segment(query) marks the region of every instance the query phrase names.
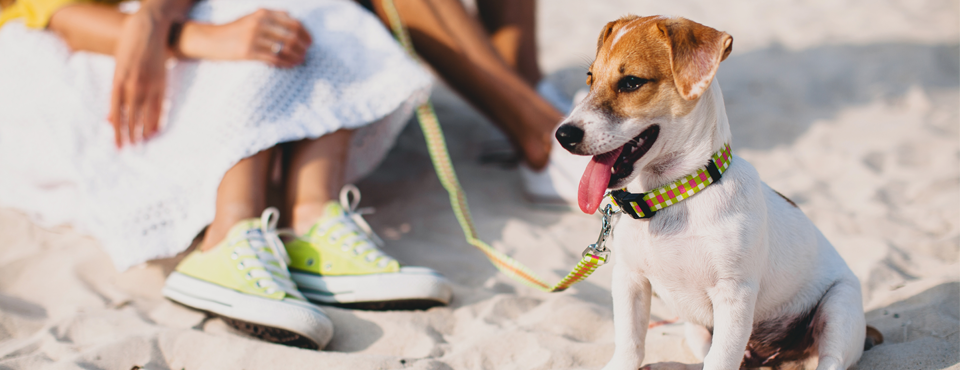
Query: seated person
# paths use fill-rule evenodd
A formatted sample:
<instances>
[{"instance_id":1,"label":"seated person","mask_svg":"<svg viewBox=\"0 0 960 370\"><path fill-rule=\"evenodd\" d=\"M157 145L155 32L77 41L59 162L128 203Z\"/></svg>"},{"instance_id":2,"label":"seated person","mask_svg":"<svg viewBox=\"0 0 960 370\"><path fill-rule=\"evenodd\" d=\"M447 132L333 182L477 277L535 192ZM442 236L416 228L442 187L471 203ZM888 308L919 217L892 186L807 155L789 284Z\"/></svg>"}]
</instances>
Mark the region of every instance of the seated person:
<instances>
[{"instance_id":1,"label":"seated person","mask_svg":"<svg viewBox=\"0 0 960 370\"><path fill-rule=\"evenodd\" d=\"M238 328L265 339L308 348L322 348L332 336L332 325L321 309L306 302L393 307L447 304L451 297L449 282L430 269L402 266L378 248L378 240L355 210L360 192L345 186L375 168L416 106L428 98L431 76L403 51L373 14L357 4L340 0L264 0L234 1L146 0L133 12L124 12L110 1L46 0L5 0L0 17L0 118L0 158L18 158L0 163L5 180L0 181L0 201L50 222L69 222L97 237L119 269L183 252L204 229L198 249L187 255L167 281L163 295L188 306L215 313ZM509 135L532 174L543 174L551 158L552 131L562 117L498 53L481 28L456 0L403 0L397 5L419 51L430 64ZM283 211L296 236L284 246L277 236L277 209L266 209L267 189L280 144L290 149L279 179L285 191ZM382 2L367 4L383 17Z\"/></svg>"}]
</instances>

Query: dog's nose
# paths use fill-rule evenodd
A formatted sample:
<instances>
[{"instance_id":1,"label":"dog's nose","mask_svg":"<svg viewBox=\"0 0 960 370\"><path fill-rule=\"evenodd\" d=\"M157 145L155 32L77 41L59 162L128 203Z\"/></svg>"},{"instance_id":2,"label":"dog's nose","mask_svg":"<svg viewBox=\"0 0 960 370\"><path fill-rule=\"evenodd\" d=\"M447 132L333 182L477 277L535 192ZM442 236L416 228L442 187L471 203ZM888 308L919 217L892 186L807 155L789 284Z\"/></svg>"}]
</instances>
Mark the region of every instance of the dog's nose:
<instances>
[{"instance_id":1,"label":"dog's nose","mask_svg":"<svg viewBox=\"0 0 960 370\"><path fill-rule=\"evenodd\" d=\"M573 150L583 139L584 131L580 128L571 124L563 124L558 129L555 136L561 146L568 150Z\"/></svg>"}]
</instances>

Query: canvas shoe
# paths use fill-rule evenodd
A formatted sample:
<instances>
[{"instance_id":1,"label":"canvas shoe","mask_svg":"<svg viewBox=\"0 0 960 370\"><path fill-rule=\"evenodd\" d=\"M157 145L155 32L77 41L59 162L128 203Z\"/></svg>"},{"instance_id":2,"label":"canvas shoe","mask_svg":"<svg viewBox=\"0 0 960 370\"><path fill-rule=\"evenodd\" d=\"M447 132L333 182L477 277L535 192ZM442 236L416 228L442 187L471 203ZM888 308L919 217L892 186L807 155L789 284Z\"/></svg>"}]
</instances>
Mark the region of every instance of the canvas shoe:
<instances>
[{"instance_id":1,"label":"canvas shoe","mask_svg":"<svg viewBox=\"0 0 960 370\"><path fill-rule=\"evenodd\" d=\"M212 249L204 252L196 250L185 257L168 278L162 292L165 297L187 306L219 315L226 322L239 330L264 340L309 349L322 349L334 335L332 322L320 308L306 301L291 280L287 267L289 259L276 232L277 210L269 207L260 219L250 219L242 221L232 227L224 241Z\"/></svg>"},{"instance_id":2,"label":"canvas shoe","mask_svg":"<svg viewBox=\"0 0 960 370\"><path fill-rule=\"evenodd\" d=\"M579 182L583 172L590 160L591 156L575 156L557 145L553 145L546 167L538 171L532 169L525 164L519 165L519 170L523 183L524 194L533 204L575 206L577 202Z\"/></svg>"},{"instance_id":3,"label":"canvas shoe","mask_svg":"<svg viewBox=\"0 0 960 370\"><path fill-rule=\"evenodd\" d=\"M383 243L372 231L356 209L359 198L359 191L349 184L341 193L341 203L333 201L327 203L324 216L319 219L306 234L292 239L285 244L291 259L290 268L292 278L302 293L310 300L318 303L365 309L422 309L450 303L452 293L450 283L436 271L423 267L401 266L399 262L377 248ZM350 194L354 199L353 204L349 203Z\"/></svg>"}]
</instances>

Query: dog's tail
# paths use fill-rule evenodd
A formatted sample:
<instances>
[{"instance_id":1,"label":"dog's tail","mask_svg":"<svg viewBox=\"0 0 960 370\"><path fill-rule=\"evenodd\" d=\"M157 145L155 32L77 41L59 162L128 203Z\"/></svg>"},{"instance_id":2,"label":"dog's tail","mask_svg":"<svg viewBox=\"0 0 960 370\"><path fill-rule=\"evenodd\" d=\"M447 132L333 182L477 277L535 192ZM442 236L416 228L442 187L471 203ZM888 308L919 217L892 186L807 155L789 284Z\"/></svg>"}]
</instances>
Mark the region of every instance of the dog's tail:
<instances>
[{"instance_id":1,"label":"dog's tail","mask_svg":"<svg viewBox=\"0 0 960 370\"><path fill-rule=\"evenodd\" d=\"M866 328L866 335L864 345L864 351L868 350L872 348L877 345L882 344L884 340L881 332L877 329L873 327L868 325Z\"/></svg>"}]
</instances>

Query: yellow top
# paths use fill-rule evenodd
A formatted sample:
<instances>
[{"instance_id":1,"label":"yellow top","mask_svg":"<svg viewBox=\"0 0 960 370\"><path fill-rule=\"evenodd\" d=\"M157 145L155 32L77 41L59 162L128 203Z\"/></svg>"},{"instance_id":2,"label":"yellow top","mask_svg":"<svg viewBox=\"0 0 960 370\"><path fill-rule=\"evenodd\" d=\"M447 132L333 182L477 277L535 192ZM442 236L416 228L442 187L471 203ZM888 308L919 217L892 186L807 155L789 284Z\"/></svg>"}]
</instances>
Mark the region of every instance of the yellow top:
<instances>
[{"instance_id":1,"label":"yellow top","mask_svg":"<svg viewBox=\"0 0 960 370\"><path fill-rule=\"evenodd\" d=\"M17 18L22 18L26 26L31 28L40 29L46 28L54 12L67 5L93 1L91 0L15 0L12 4L4 8L0 12L0 28L8 21Z\"/></svg>"}]
</instances>

